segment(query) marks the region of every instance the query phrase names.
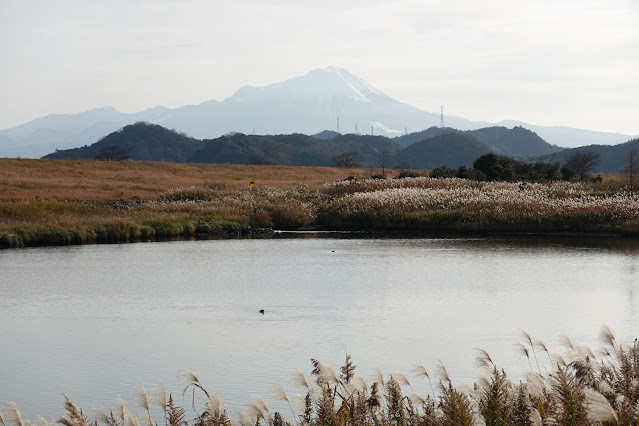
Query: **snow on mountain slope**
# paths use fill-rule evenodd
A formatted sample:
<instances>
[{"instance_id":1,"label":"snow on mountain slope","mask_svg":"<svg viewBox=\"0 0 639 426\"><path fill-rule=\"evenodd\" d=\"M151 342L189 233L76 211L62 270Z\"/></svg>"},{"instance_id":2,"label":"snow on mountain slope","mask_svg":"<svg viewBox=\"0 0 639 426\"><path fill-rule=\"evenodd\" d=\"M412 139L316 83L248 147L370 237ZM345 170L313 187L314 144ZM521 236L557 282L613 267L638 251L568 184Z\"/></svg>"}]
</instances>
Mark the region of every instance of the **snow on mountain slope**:
<instances>
[{"instance_id":1,"label":"snow on mountain slope","mask_svg":"<svg viewBox=\"0 0 639 426\"><path fill-rule=\"evenodd\" d=\"M40 157L58 149L77 147L93 143L117 128L140 121L146 121L183 132L200 139L213 138L231 132L266 134L296 133L315 134L327 129L336 130L338 119L340 133L372 133L392 137L401 135L406 130L414 132L440 125L440 114L428 112L395 100L343 68L331 66L326 68L313 70L305 75L262 87L245 86L223 101L212 100L196 105L189 105L173 109L158 107L131 114L121 113L110 107L97 108L77 114L53 115L39 118L10 129L0 130L0 156ZM516 122L540 134L545 140L553 144L572 147L594 143L613 144L628 141L632 136L560 127L543 127ZM494 125L486 122L474 122L461 117L445 116L446 126L462 130L471 130Z\"/></svg>"}]
</instances>

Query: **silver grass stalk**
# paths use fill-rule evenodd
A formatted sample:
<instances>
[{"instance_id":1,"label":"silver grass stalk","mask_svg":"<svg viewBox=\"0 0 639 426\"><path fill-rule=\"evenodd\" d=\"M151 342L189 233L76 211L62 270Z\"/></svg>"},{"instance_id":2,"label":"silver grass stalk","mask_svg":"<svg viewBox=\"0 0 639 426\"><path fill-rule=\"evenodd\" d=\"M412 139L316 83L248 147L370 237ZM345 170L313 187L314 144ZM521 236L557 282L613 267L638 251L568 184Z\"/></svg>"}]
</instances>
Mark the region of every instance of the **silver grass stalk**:
<instances>
[{"instance_id":1,"label":"silver grass stalk","mask_svg":"<svg viewBox=\"0 0 639 426\"><path fill-rule=\"evenodd\" d=\"M269 407L262 397L256 395L252 396L249 404L249 408L252 412L258 419L261 418L268 422L269 424L272 423L272 418L271 420L272 415Z\"/></svg>"},{"instance_id":2,"label":"silver grass stalk","mask_svg":"<svg viewBox=\"0 0 639 426\"><path fill-rule=\"evenodd\" d=\"M361 391L368 389L368 384L363 376L357 374L353 380L353 384L356 390Z\"/></svg>"},{"instance_id":3,"label":"silver grass stalk","mask_svg":"<svg viewBox=\"0 0 639 426\"><path fill-rule=\"evenodd\" d=\"M21 414L17 406L14 402L10 402L6 404L7 420L9 425L22 426L26 426Z\"/></svg>"},{"instance_id":4,"label":"silver grass stalk","mask_svg":"<svg viewBox=\"0 0 639 426\"><path fill-rule=\"evenodd\" d=\"M616 348L616 339L614 334L610 328L606 325L604 325L600 331L599 335L600 339L604 344L613 348Z\"/></svg>"},{"instance_id":5,"label":"silver grass stalk","mask_svg":"<svg viewBox=\"0 0 639 426\"><path fill-rule=\"evenodd\" d=\"M414 405L419 406L423 406L426 404L426 400L422 397L419 395L415 393L412 393L409 397L409 398Z\"/></svg>"},{"instance_id":6,"label":"silver grass stalk","mask_svg":"<svg viewBox=\"0 0 639 426\"><path fill-rule=\"evenodd\" d=\"M431 389L431 394L433 398L435 397L435 393L430 376L426 368L421 364L417 364L414 366L413 373L418 377L423 377L427 378Z\"/></svg>"},{"instance_id":7,"label":"silver grass stalk","mask_svg":"<svg viewBox=\"0 0 639 426\"><path fill-rule=\"evenodd\" d=\"M0 424L6 425L5 424L5 422L4 417L2 413L2 411L0 411Z\"/></svg>"},{"instance_id":8,"label":"silver grass stalk","mask_svg":"<svg viewBox=\"0 0 639 426\"><path fill-rule=\"evenodd\" d=\"M306 404L305 397L302 397L304 396L298 394L294 394L292 398L293 400L293 404L296 410L302 412L304 412L306 408Z\"/></svg>"},{"instance_id":9,"label":"silver grass stalk","mask_svg":"<svg viewBox=\"0 0 639 426\"><path fill-rule=\"evenodd\" d=\"M180 370L177 375L178 380L183 388L183 394L187 391L189 387L193 386L202 388L201 387L198 375L194 371L187 369L183 370Z\"/></svg>"},{"instance_id":10,"label":"silver grass stalk","mask_svg":"<svg viewBox=\"0 0 639 426\"><path fill-rule=\"evenodd\" d=\"M587 411L587 417L598 424L611 423L615 424L619 421L617 415L607 399L600 393L590 388L584 388L584 395L585 399L584 404Z\"/></svg>"},{"instance_id":11,"label":"silver grass stalk","mask_svg":"<svg viewBox=\"0 0 639 426\"><path fill-rule=\"evenodd\" d=\"M127 426L140 426L139 422L138 421L131 413L127 413L126 416L124 425Z\"/></svg>"},{"instance_id":12,"label":"silver grass stalk","mask_svg":"<svg viewBox=\"0 0 639 426\"><path fill-rule=\"evenodd\" d=\"M529 365L530 370L532 371L532 367L528 348L522 344L518 342L515 346L516 353L527 358Z\"/></svg>"},{"instance_id":13,"label":"silver grass stalk","mask_svg":"<svg viewBox=\"0 0 639 426\"><path fill-rule=\"evenodd\" d=\"M81 409L74 404L66 394L63 394L65 401L65 407L67 414L67 416L61 418L58 423L68 426L88 426L89 423L86 417L83 413ZM47 420L41 419L46 423Z\"/></svg>"},{"instance_id":14,"label":"silver grass stalk","mask_svg":"<svg viewBox=\"0 0 639 426\"><path fill-rule=\"evenodd\" d=\"M239 421L241 426L254 426L256 422L255 422L249 414L243 411L239 411Z\"/></svg>"},{"instance_id":15,"label":"silver grass stalk","mask_svg":"<svg viewBox=\"0 0 639 426\"><path fill-rule=\"evenodd\" d=\"M37 420L35 424L37 426L55 426L56 422L54 421L49 422L44 418L42 416L38 416Z\"/></svg>"},{"instance_id":16,"label":"silver grass stalk","mask_svg":"<svg viewBox=\"0 0 639 426\"><path fill-rule=\"evenodd\" d=\"M290 402L285 390L284 389L280 384L275 384L273 387L272 394L273 398L277 400Z\"/></svg>"},{"instance_id":17,"label":"silver grass stalk","mask_svg":"<svg viewBox=\"0 0 639 426\"><path fill-rule=\"evenodd\" d=\"M475 359L475 364L480 368L488 370L492 370L496 367L492 359L487 351L483 349L479 348L473 348L477 351L477 355Z\"/></svg>"},{"instance_id":18,"label":"silver grass stalk","mask_svg":"<svg viewBox=\"0 0 639 426\"><path fill-rule=\"evenodd\" d=\"M154 422L149 413L149 415L144 416L140 419L140 423L143 424L144 424L147 426L156 426L155 422Z\"/></svg>"},{"instance_id":19,"label":"silver grass stalk","mask_svg":"<svg viewBox=\"0 0 639 426\"><path fill-rule=\"evenodd\" d=\"M538 360L536 356L535 345L535 343L532 338L526 331L522 330L521 334L524 339L529 345L533 353L534 358L538 369L538 372L541 373L541 372Z\"/></svg>"},{"instance_id":20,"label":"silver grass stalk","mask_svg":"<svg viewBox=\"0 0 639 426\"><path fill-rule=\"evenodd\" d=\"M100 405L100 406L97 407L96 412L96 418L98 422L99 423L108 424L110 420L110 414L108 410L104 407Z\"/></svg>"},{"instance_id":21,"label":"silver grass stalk","mask_svg":"<svg viewBox=\"0 0 639 426\"><path fill-rule=\"evenodd\" d=\"M284 389L281 385L277 384L275 384L273 388L273 397L277 400L286 401L288 404L292 415L297 425L297 416L296 416L290 401Z\"/></svg>"},{"instance_id":22,"label":"silver grass stalk","mask_svg":"<svg viewBox=\"0 0 639 426\"><path fill-rule=\"evenodd\" d=\"M539 349L540 349L547 354L549 360L552 367L553 363L551 357L551 355L546 345L543 341L539 340L536 343Z\"/></svg>"},{"instance_id":23,"label":"silver grass stalk","mask_svg":"<svg viewBox=\"0 0 639 426\"><path fill-rule=\"evenodd\" d=\"M528 393L534 396L541 397L545 388L544 378L539 374L535 372L529 371L524 374L526 381L525 386Z\"/></svg>"},{"instance_id":24,"label":"silver grass stalk","mask_svg":"<svg viewBox=\"0 0 639 426\"><path fill-rule=\"evenodd\" d=\"M383 372L377 367L373 367L373 372L371 375L371 379L375 382L379 383L381 386L385 386L385 382Z\"/></svg>"},{"instance_id":25,"label":"silver grass stalk","mask_svg":"<svg viewBox=\"0 0 639 426\"><path fill-rule=\"evenodd\" d=\"M209 413L211 413L215 418L219 418L225 411L225 406L223 398L217 393L212 393L214 394L206 399L205 407Z\"/></svg>"},{"instance_id":26,"label":"silver grass stalk","mask_svg":"<svg viewBox=\"0 0 639 426\"><path fill-rule=\"evenodd\" d=\"M402 386L407 386L411 388L412 388L412 386L408 378L404 374L400 372L397 372L393 374L393 376L398 383Z\"/></svg>"},{"instance_id":27,"label":"silver grass stalk","mask_svg":"<svg viewBox=\"0 0 639 426\"><path fill-rule=\"evenodd\" d=\"M233 418L229 418L229 420L230 426L240 426L240 424L234 419Z\"/></svg>"},{"instance_id":28,"label":"silver grass stalk","mask_svg":"<svg viewBox=\"0 0 639 426\"><path fill-rule=\"evenodd\" d=\"M159 384L155 390L154 395L153 402L154 402L161 407L163 411L166 411L169 396L166 384Z\"/></svg>"},{"instance_id":29,"label":"silver grass stalk","mask_svg":"<svg viewBox=\"0 0 639 426\"><path fill-rule=\"evenodd\" d=\"M557 366L561 368L565 367L568 363L564 358L564 357L558 354L556 356L555 354L554 360L555 366Z\"/></svg>"},{"instance_id":30,"label":"silver grass stalk","mask_svg":"<svg viewBox=\"0 0 639 426\"><path fill-rule=\"evenodd\" d=\"M440 379L441 380L449 384L451 383L451 380L447 370L442 362L443 361L438 360L438 364L436 368L437 374Z\"/></svg>"},{"instance_id":31,"label":"silver grass stalk","mask_svg":"<svg viewBox=\"0 0 639 426\"><path fill-rule=\"evenodd\" d=\"M320 371L320 377L323 382L331 384L336 384L340 383L340 380L333 368L326 364L319 362L318 363Z\"/></svg>"},{"instance_id":32,"label":"silver grass stalk","mask_svg":"<svg viewBox=\"0 0 639 426\"><path fill-rule=\"evenodd\" d=\"M138 385L134 391L135 399L136 404L141 408L149 412L150 410L151 399L146 389L143 385Z\"/></svg>"},{"instance_id":33,"label":"silver grass stalk","mask_svg":"<svg viewBox=\"0 0 639 426\"><path fill-rule=\"evenodd\" d=\"M300 370L294 370L291 377L290 382L291 386L295 389L303 389L310 390L311 386L307 378L304 373Z\"/></svg>"},{"instance_id":34,"label":"silver grass stalk","mask_svg":"<svg viewBox=\"0 0 639 426\"><path fill-rule=\"evenodd\" d=\"M565 335L561 335L559 339L561 345L572 351L575 351L575 345L569 337Z\"/></svg>"},{"instance_id":35,"label":"silver grass stalk","mask_svg":"<svg viewBox=\"0 0 639 426\"><path fill-rule=\"evenodd\" d=\"M128 413L126 408L127 402L124 400L119 396L117 401L115 401L115 409L116 415L121 421L123 426L126 426L126 420Z\"/></svg>"}]
</instances>

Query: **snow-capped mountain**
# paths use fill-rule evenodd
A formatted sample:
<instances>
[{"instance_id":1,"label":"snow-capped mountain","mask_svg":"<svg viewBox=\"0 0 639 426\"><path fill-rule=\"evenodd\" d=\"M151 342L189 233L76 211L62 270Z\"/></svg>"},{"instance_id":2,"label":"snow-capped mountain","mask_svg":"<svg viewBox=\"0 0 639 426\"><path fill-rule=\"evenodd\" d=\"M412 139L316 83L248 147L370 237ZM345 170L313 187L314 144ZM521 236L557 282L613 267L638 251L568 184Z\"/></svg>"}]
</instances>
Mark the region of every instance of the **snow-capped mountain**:
<instances>
[{"instance_id":1,"label":"snow-capped mountain","mask_svg":"<svg viewBox=\"0 0 639 426\"><path fill-rule=\"evenodd\" d=\"M146 121L183 132L200 139L213 138L231 132L266 134L297 133L314 134L326 129L336 129L339 121L339 130L343 133L360 133L391 136L399 136L407 130L413 132L440 125L440 114L427 112L396 100L342 68L329 67L314 70L305 75L262 87L245 86L223 101L211 100L198 105L190 105L174 109L158 107L131 114L122 113L109 106L71 115L49 115L9 129L0 130L0 156L40 157L58 149L65 149L88 145L124 126L139 121ZM512 122L532 129L548 142L564 146L579 146L594 143L613 144L628 141L632 136L610 133L594 132L577 129L534 126ZM459 117L445 116L445 126L462 130L471 130L494 125L486 122L475 122Z\"/></svg>"}]
</instances>

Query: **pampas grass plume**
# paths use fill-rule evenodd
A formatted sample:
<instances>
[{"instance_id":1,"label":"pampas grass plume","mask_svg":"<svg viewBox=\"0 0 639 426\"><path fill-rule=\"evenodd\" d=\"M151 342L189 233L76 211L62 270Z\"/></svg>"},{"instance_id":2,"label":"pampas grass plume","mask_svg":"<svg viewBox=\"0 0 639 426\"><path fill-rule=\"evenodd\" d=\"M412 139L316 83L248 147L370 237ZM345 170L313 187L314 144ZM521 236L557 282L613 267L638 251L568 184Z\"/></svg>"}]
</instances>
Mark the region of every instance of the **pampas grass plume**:
<instances>
[{"instance_id":1,"label":"pampas grass plume","mask_svg":"<svg viewBox=\"0 0 639 426\"><path fill-rule=\"evenodd\" d=\"M599 336L600 339L604 344L614 348L616 347L616 339L614 334L610 328L608 326L604 325L600 331Z\"/></svg>"},{"instance_id":2,"label":"pampas grass plume","mask_svg":"<svg viewBox=\"0 0 639 426\"><path fill-rule=\"evenodd\" d=\"M216 418L220 418L225 411L225 404L223 398L217 393L213 393L213 395L207 398L205 405L206 409Z\"/></svg>"},{"instance_id":3,"label":"pampas grass plume","mask_svg":"<svg viewBox=\"0 0 639 426\"><path fill-rule=\"evenodd\" d=\"M385 386L385 382L383 372L377 367L373 367L373 372L371 375L371 379L375 382L379 383L380 385Z\"/></svg>"},{"instance_id":4,"label":"pampas grass plume","mask_svg":"<svg viewBox=\"0 0 639 426\"><path fill-rule=\"evenodd\" d=\"M153 402L154 402L161 407L164 412L167 408L168 402L168 392L166 384L159 384L155 390L154 395Z\"/></svg>"},{"instance_id":5,"label":"pampas grass plume","mask_svg":"<svg viewBox=\"0 0 639 426\"><path fill-rule=\"evenodd\" d=\"M302 389L310 390L311 386L307 378L304 373L300 370L294 370L291 377L290 382L291 386L295 389Z\"/></svg>"},{"instance_id":6,"label":"pampas grass plume","mask_svg":"<svg viewBox=\"0 0 639 426\"><path fill-rule=\"evenodd\" d=\"M17 406L14 402L10 402L6 404L7 419L8 423L17 426L26 426L25 422Z\"/></svg>"},{"instance_id":7,"label":"pampas grass plume","mask_svg":"<svg viewBox=\"0 0 639 426\"><path fill-rule=\"evenodd\" d=\"M273 387L272 396L277 400L290 402L285 390L284 389L280 384L275 384Z\"/></svg>"},{"instance_id":8,"label":"pampas grass plume","mask_svg":"<svg viewBox=\"0 0 639 426\"><path fill-rule=\"evenodd\" d=\"M192 385L199 385L200 383L199 379L197 375L194 371L187 369L183 370L180 370L177 375L178 380L183 388L183 393Z\"/></svg>"},{"instance_id":9,"label":"pampas grass plume","mask_svg":"<svg viewBox=\"0 0 639 426\"><path fill-rule=\"evenodd\" d=\"M138 385L135 390L134 394L135 396L135 401L138 406L146 410L147 412L150 411L150 407L151 399L146 389L143 385Z\"/></svg>"},{"instance_id":10,"label":"pampas grass plume","mask_svg":"<svg viewBox=\"0 0 639 426\"><path fill-rule=\"evenodd\" d=\"M584 388L585 403L584 404L587 409L589 419L599 424L603 424L610 423L615 424L619 421L616 413L604 395L590 388Z\"/></svg>"},{"instance_id":11,"label":"pampas grass plume","mask_svg":"<svg viewBox=\"0 0 639 426\"><path fill-rule=\"evenodd\" d=\"M445 366L442 362L442 361L438 360L437 370L437 374L441 380L445 382L450 384L451 380L448 372Z\"/></svg>"},{"instance_id":12,"label":"pampas grass plume","mask_svg":"<svg viewBox=\"0 0 639 426\"><path fill-rule=\"evenodd\" d=\"M483 349L479 348L474 348L478 353L475 359L475 363L478 367L483 369L492 370L495 366L494 362L487 351Z\"/></svg>"},{"instance_id":13,"label":"pampas grass plume","mask_svg":"<svg viewBox=\"0 0 639 426\"><path fill-rule=\"evenodd\" d=\"M253 426L256 424L255 423L249 414L244 411L240 411L238 415L239 415L239 422L241 426Z\"/></svg>"}]
</instances>

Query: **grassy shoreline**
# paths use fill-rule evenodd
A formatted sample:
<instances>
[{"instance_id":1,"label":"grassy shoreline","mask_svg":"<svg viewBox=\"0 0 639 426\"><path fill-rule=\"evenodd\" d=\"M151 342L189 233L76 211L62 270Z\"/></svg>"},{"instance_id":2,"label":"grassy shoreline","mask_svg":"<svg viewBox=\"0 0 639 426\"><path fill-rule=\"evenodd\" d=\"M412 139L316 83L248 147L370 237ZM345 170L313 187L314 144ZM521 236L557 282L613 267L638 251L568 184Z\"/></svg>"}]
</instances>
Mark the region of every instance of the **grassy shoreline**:
<instances>
[{"instance_id":1,"label":"grassy shoreline","mask_svg":"<svg viewBox=\"0 0 639 426\"><path fill-rule=\"evenodd\" d=\"M45 166L55 171L50 180L42 179L32 182L30 197L14 198L10 189L0 199L0 248L36 246L126 242L168 239L267 233L276 230L337 230L341 231L447 233L488 235L501 234L589 234L639 236L639 196L623 187L620 179L608 177L601 183L579 183L557 182L540 184L513 182L478 182L455 178L435 179L423 177L396 179L365 179L335 180L334 176L343 176L352 170L269 166L196 165L154 164L125 162L105 165L94 162L44 162ZM92 167L98 169L95 180L110 178L109 191L93 194L89 189L61 200L57 192L49 193L51 181L58 185L76 165L80 174L88 173ZM131 174L150 169L150 175L140 179L154 180L156 187L143 199L137 196L118 198L120 185L127 187ZM200 182L186 187L173 187L175 173L182 169L194 174L180 177L177 182ZM30 169L40 174L40 160L31 160ZM249 189L247 183L251 175L258 183L254 189ZM278 177L272 187L260 183ZM16 160L10 165L23 167L22 161ZM307 180L294 180L301 175Z\"/></svg>"}]
</instances>

